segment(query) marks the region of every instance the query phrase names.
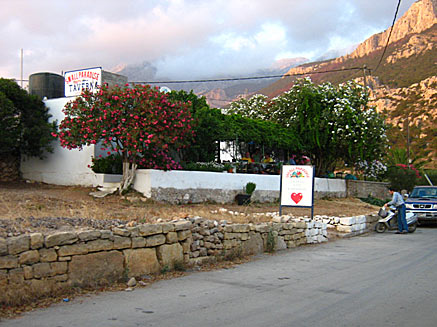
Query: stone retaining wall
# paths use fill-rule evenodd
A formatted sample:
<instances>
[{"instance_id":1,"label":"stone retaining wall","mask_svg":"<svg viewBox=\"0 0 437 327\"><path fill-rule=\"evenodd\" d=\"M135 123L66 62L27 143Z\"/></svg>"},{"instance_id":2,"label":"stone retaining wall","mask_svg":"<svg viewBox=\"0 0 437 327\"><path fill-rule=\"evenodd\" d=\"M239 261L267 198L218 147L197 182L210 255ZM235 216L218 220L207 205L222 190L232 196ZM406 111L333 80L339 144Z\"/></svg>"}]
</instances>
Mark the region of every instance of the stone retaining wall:
<instances>
[{"instance_id":1,"label":"stone retaining wall","mask_svg":"<svg viewBox=\"0 0 437 327\"><path fill-rule=\"evenodd\" d=\"M206 261L216 260L222 257L242 256L295 247L309 243L327 242L327 225L321 222L315 222L308 219L298 219L290 220L286 223L240 224L229 224L196 217L170 223L146 224L123 228L114 227L110 230L88 230L66 231L48 234L34 233L4 238L0 238L0 304L20 303L51 294L56 291L73 287L81 287L94 288L135 277L156 274L163 270L171 270L177 265L200 265Z\"/></svg>"},{"instance_id":2,"label":"stone retaining wall","mask_svg":"<svg viewBox=\"0 0 437 327\"><path fill-rule=\"evenodd\" d=\"M382 182L378 182L355 180L347 180L346 182L347 196L350 197L366 198L369 196L380 199L387 199L392 198L388 191L388 183Z\"/></svg>"}]
</instances>

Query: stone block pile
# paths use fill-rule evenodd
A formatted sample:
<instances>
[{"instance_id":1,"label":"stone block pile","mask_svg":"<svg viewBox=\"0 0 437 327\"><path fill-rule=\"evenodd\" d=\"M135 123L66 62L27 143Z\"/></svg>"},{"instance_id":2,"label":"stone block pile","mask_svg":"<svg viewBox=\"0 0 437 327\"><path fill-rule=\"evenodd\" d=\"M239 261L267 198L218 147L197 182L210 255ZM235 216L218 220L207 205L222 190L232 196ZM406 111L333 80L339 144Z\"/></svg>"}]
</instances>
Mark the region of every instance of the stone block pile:
<instances>
[{"instance_id":1,"label":"stone block pile","mask_svg":"<svg viewBox=\"0 0 437 327\"><path fill-rule=\"evenodd\" d=\"M344 233L350 233L361 234L367 231L366 216L362 215L358 216L350 217L344 217L340 218L339 222L336 227L337 231Z\"/></svg>"},{"instance_id":2,"label":"stone block pile","mask_svg":"<svg viewBox=\"0 0 437 327\"><path fill-rule=\"evenodd\" d=\"M336 216L321 215L318 215L314 216L314 221L322 222L322 223L326 224L328 229L332 228L336 228L336 227L340 222L340 217Z\"/></svg>"},{"instance_id":3,"label":"stone block pile","mask_svg":"<svg viewBox=\"0 0 437 327\"><path fill-rule=\"evenodd\" d=\"M370 214L368 215L363 215L348 217L336 217L323 215L314 217L314 221L322 222L327 225L328 230L333 229L341 235L352 236L362 234L367 232L371 229L373 225L379 218L376 214Z\"/></svg>"},{"instance_id":4,"label":"stone block pile","mask_svg":"<svg viewBox=\"0 0 437 327\"><path fill-rule=\"evenodd\" d=\"M305 235L306 237L307 243L312 244L318 243L325 242L328 240L327 235L327 224L323 223L323 222L307 220L306 223Z\"/></svg>"}]
</instances>

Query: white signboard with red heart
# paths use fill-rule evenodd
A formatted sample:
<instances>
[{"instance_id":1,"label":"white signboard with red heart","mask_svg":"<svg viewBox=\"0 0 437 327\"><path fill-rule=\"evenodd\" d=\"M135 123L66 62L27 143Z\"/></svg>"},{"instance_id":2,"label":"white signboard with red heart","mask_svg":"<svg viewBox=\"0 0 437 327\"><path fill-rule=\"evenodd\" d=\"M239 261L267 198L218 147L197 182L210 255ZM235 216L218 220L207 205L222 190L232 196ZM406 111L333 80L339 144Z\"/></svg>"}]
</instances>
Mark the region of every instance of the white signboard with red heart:
<instances>
[{"instance_id":1,"label":"white signboard with red heart","mask_svg":"<svg viewBox=\"0 0 437 327\"><path fill-rule=\"evenodd\" d=\"M314 174L313 166L301 165L285 165L282 167L281 182L281 206L291 206L312 207L313 205Z\"/></svg>"}]
</instances>

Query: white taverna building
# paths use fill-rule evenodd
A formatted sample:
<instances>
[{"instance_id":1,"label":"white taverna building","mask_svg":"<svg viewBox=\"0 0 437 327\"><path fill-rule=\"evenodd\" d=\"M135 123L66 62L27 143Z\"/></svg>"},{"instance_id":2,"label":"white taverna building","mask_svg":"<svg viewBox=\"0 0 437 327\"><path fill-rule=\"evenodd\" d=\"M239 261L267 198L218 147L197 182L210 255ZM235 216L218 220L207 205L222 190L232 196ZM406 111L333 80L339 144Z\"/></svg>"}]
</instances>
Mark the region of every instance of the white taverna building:
<instances>
[{"instance_id":1,"label":"white taverna building","mask_svg":"<svg viewBox=\"0 0 437 327\"><path fill-rule=\"evenodd\" d=\"M147 197L152 197L157 200L179 203L210 201L222 203L234 201L235 195L241 192L247 182L256 182L256 190L252 198L261 202L275 201L279 198L280 182L280 175L233 174L191 171L164 171L148 169L137 170L133 188ZM84 146L82 150L69 150L61 147L58 140L53 143L54 152L46 154L44 159L23 156L21 164L21 171L23 179L58 185L103 186L105 182L114 181L106 175L94 173L90 168L93 157L99 156L102 152L99 145ZM123 85L127 82L127 77L107 72L98 67L74 71L66 72L64 76L50 73L40 73L30 76L29 83L29 92L40 96L51 114L51 121L55 120L59 123L64 119L63 108L70 101L79 96L83 88L97 89L103 83ZM315 178L315 196L331 196L344 197L346 193L346 184L344 180Z\"/></svg>"}]
</instances>

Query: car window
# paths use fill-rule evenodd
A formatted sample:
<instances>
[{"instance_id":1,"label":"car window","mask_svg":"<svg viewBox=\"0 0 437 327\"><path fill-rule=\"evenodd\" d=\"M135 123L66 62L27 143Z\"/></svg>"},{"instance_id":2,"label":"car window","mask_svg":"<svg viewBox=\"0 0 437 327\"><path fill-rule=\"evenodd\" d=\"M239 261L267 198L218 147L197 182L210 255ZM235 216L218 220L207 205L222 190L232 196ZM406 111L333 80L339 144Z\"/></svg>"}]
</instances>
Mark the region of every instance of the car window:
<instances>
[{"instance_id":1,"label":"car window","mask_svg":"<svg viewBox=\"0 0 437 327\"><path fill-rule=\"evenodd\" d=\"M422 197L431 198L437 198L437 187L435 188L417 188L413 189L413 190L410 197L414 197L418 198Z\"/></svg>"}]
</instances>

